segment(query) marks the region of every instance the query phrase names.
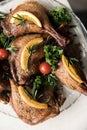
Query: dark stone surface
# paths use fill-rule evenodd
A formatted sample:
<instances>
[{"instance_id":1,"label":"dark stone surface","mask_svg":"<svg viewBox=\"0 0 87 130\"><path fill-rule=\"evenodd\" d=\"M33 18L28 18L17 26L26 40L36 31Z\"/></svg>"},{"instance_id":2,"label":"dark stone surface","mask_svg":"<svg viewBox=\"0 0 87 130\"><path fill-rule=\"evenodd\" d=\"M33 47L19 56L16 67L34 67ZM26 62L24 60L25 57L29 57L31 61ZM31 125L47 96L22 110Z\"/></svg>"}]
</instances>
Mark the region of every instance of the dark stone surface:
<instances>
[{"instance_id":1,"label":"dark stone surface","mask_svg":"<svg viewBox=\"0 0 87 130\"><path fill-rule=\"evenodd\" d=\"M87 30L87 0L68 0L72 9L78 17L79 17L86 28Z\"/></svg>"},{"instance_id":2,"label":"dark stone surface","mask_svg":"<svg viewBox=\"0 0 87 130\"><path fill-rule=\"evenodd\" d=\"M76 11L75 13L80 19L86 28L87 30L87 11L82 11L80 12Z\"/></svg>"}]
</instances>

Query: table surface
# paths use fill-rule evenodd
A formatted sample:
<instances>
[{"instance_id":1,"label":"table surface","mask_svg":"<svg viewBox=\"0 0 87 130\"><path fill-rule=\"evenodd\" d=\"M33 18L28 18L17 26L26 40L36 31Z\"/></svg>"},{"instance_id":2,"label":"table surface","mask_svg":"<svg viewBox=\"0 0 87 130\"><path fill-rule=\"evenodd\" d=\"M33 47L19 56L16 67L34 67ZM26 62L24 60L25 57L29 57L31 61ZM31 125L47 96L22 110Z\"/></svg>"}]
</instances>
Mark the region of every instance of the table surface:
<instances>
[{"instance_id":1,"label":"table surface","mask_svg":"<svg viewBox=\"0 0 87 130\"><path fill-rule=\"evenodd\" d=\"M33 130L87 130L87 97L83 95L81 95L79 99L69 108L63 112L58 116L55 118L53 118L42 123L38 125L34 126L30 126L21 121L20 119L11 117L2 113L0 113L0 130L30 130L28 129ZM70 6L67 0L58 0L61 2L69 7L70 7ZM2 7L0 7L0 9L4 10L4 6ZM13 3L13 2L12 0L9 4L12 5ZM20 3L21 0L18 0L16 1ZM8 4L8 6L6 5L8 8L9 6Z\"/></svg>"}]
</instances>

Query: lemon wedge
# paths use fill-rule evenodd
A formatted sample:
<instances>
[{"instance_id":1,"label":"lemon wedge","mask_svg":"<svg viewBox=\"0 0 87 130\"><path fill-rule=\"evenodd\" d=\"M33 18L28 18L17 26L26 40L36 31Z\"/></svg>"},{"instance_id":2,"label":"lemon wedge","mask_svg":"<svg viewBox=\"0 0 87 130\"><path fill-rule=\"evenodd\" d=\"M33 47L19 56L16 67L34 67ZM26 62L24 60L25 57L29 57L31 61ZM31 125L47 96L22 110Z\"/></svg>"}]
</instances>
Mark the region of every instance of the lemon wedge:
<instances>
[{"instance_id":1,"label":"lemon wedge","mask_svg":"<svg viewBox=\"0 0 87 130\"><path fill-rule=\"evenodd\" d=\"M10 23L12 23L17 24L17 25L26 20L35 24L39 26L40 27L42 27L42 25L39 19L33 14L29 12L25 11L19 11L15 13L14 13L11 19L10 18Z\"/></svg>"},{"instance_id":2,"label":"lemon wedge","mask_svg":"<svg viewBox=\"0 0 87 130\"><path fill-rule=\"evenodd\" d=\"M30 106L31 107L33 107L37 109L47 109L48 107L48 105L47 104L38 102L30 98L26 93L23 87L21 86L19 86L18 89L20 95L24 102Z\"/></svg>"},{"instance_id":3,"label":"lemon wedge","mask_svg":"<svg viewBox=\"0 0 87 130\"><path fill-rule=\"evenodd\" d=\"M77 73L73 65L69 63L68 59L63 55L62 56L62 62L65 68L73 79L75 79L77 82L82 83L83 83L82 79L81 78ZM67 82L67 81L66 80L66 82Z\"/></svg>"},{"instance_id":4,"label":"lemon wedge","mask_svg":"<svg viewBox=\"0 0 87 130\"><path fill-rule=\"evenodd\" d=\"M32 48L32 46L40 44L43 40L43 38L41 37L37 38L35 38L29 41L24 47L21 53L21 56L20 61L21 67L23 70L27 70L28 66L29 56L30 58L29 48Z\"/></svg>"}]
</instances>

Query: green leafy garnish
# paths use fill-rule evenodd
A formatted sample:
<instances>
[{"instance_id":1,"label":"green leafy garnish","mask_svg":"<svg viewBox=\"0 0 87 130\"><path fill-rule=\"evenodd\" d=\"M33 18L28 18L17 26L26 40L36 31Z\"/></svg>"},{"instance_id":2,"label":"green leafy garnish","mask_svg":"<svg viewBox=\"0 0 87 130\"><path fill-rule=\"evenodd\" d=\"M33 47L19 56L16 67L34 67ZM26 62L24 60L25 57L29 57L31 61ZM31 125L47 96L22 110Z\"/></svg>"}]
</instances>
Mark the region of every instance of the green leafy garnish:
<instances>
[{"instance_id":1,"label":"green leafy garnish","mask_svg":"<svg viewBox=\"0 0 87 130\"><path fill-rule=\"evenodd\" d=\"M60 25L60 24L65 22L70 23L72 20L72 18L69 12L66 8L55 7L53 10L49 11L48 16L49 14L49 17L54 25L58 25L56 26Z\"/></svg>"},{"instance_id":2,"label":"green leafy garnish","mask_svg":"<svg viewBox=\"0 0 87 130\"><path fill-rule=\"evenodd\" d=\"M35 81L34 79L33 85L32 92L31 92L34 99L35 99L37 93L40 88L42 83L42 79L41 76L36 76Z\"/></svg>"},{"instance_id":3,"label":"green leafy garnish","mask_svg":"<svg viewBox=\"0 0 87 130\"><path fill-rule=\"evenodd\" d=\"M57 46L50 45L46 45L44 46L45 58L46 62L50 64L51 66L52 71L54 71L56 69L58 61L59 61L63 53L63 49L61 49Z\"/></svg>"},{"instance_id":4,"label":"green leafy garnish","mask_svg":"<svg viewBox=\"0 0 87 130\"><path fill-rule=\"evenodd\" d=\"M55 75L51 74L47 75L46 75L42 77L44 81L43 84L43 85L47 87L47 86L50 87L57 87L58 85L58 80Z\"/></svg>"},{"instance_id":5,"label":"green leafy garnish","mask_svg":"<svg viewBox=\"0 0 87 130\"><path fill-rule=\"evenodd\" d=\"M77 62L78 62L80 61L76 58L74 57L70 57L68 58L70 63L73 64Z\"/></svg>"},{"instance_id":6,"label":"green leafy garnish","mask_svg":"<svg viewBox=\"0 0 87 130\"><path fill-rule=\"evenodd\" d=\"M9 38L5 35L2 33L0 35L0 47L5 48L7 48L13 40L13 37Z\"/></svg>"},{"instance_id":7,"label":"green leafy garnish","mask_svg":"<svg viewBox=\"0 0 87 130\"><path fill-rule=\"evenodd\" d=\"M0 20L4 20L2 19L6 18L7 14L2 12L0 12Z\"/></svg>"},{"instance_id":8,"label":"green leafy garnish","mask_svg":"<svg viewBox=\"0 0 87 130\"><path fill-rule=\"evenodd\" d=\"M5 49L10 51L11 52L15 50L17 49L13 47L11 47L11 45L12 41L13 43L14 38L12 37L8 38L7 36L2 33L0 33L0 46L1 48L5 48Z\"/></svg>"},{"instance_id":9,"label":"green leafy garnish","mask_svg":"<svg viewBox=\"0 0 87 130\"><path fill-rule=\"evenodd\" d=\"M44 75L36 76L36 78L34 79L32 91L31 94L32 92L32 96L35 100L38 90L42 87L57 87L58 85L58 80L55 75L51 74L47 74L49 75Z\"/></svg>"},{"instance_id":10,"label":"green leafy garnish","mask_svg":"<svg viewBox=\"0 0 87 130\"><path fill-rule=\"evenodd\" d=\"M34 45L31 47L27 48L28 51L30 55L31 55L37 51L38 45Z\"/></svg>"},{"instance_id":11,"label":"green leafy garnish","mask_svg":"<svg viewBox=\"0 0 87 130\"><path fill-rule=\"evenodd\" d=\"M24 90L27 95L31 98L33 98L31 92L29 91L30 90L25 87L24 88L24 89Z\"/></svg>"}]
</instances>

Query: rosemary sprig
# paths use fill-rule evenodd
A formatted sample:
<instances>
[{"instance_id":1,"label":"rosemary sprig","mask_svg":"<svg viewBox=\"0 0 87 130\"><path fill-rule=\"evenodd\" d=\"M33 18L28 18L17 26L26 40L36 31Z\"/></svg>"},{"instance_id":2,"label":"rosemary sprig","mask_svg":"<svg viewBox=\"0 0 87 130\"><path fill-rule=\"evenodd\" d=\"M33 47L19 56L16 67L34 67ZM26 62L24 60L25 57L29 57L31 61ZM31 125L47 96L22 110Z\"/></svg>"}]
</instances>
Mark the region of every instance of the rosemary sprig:
<instances>
[{"instance_id":1,"label":"rosemary sprig","mask_svg":"<svg viewBox=\"0 0 87 130\"><path fill-rule=\"evenodd\" d=\"M46 87L51 87L56 88L57 87L59 82L58 83L58 79L54 76L56 75L50 74L46 75L40 75L36 76L36 77L33 82L32 91L31 92L34 99L36 99L37 94L39 90L40 89L42 89L40 88L45 86Z\"/></svg>"},{"instance_id":2,"label":"rosemary sprig","mask_svg":"<svg viewBox=\"0 0 87 130\"><path fill-rule=\"evenodd\" d=\"M41 76L37 76L33 83L33 87L31 92L34 99L36 99L36 97L37 93L40 88L42 83Z\"/></svg>"},{"instance_id":3,"label":"rosemary sprig","mask_svg":"<svg viewBox=\"0 0 87 130\"><path fill-rule=\"evenodd\" d=\"M25 93L32 99L33 98L30 91L25 88L24 89Z\"/></svg>"},{"instance_id":4,"label":"rosemary sprig","mask_svg":"<svg viewBox=\"0 0 87 130\"><path fill-rule=\"evenodd\" d=\"M24 17L18 14L17 13L17 17L14 16L12 17L20 21L21 22L17 25L19 25L23 26L26 20Z\"/></svg>"},{"instance_id":5,"label":"rosemary sprig","mask_svg":"<svg viewBox=\"0 0 87 130\"><path fill-rule=\"evenodd\" d=\"M73 64L77 62L78 62L80 61L76 58L74 57L70 57L68 58L70 63Z\"/></svg>"},{"instance_id":6,"label":"rosemary sprig","mask_svg":"<svg viewBox=\"0 0 87 130\"><path fill-rule=\"evenodd\" d=\"M31 55L36 52L36 51L38 47L38 45L34 45L31 47L27 48L30 55Z\"/></svg>"},{"instance_id":7,"label":"rosemary sprig","mask_svg":"<svg viewBox=\"0 0 87 130\"><path fill-rule=\"evenodd\" d=\"M0 11L0 20L4 20L2 19L6 18L7 14Z\"/></svg>"},{"instance_id":8,"label":"rosemary sprig","mask_svg":"<svg viewBox=\"0 0 87 130\"><path fill-rule=\"evenodd\" d=\"M37 48L38 50L39 45L34 45L29 47L28 46L27 50L29 54L30 58L29 57L27 68L31 67L30 66L30 61L32 54L36 52L37 50L38 52ZM27 71L26 70L26 72L27 72Z\"/></svg>"},{"instance_id":9,"label":"rosemary sprig","mask_svg":"<svg viewBox=\"0 0 87 130\"><path fill-rule=\"evenodd\" d=\"M18 48L11 46L13 47L9 46L9 47L5 49L12 53L13 52L18 50Z\"/></svg>"},{"instance_id":10,"label":"rosemary sprig","mask_svg":"<svg viewBox=\"0 0 87 130\"><path fill-rule=\"evenodd\" d=\"M5 48L9 47L11 43L14 39L13 37L9 38L2 33L0 33L0 47Z\"/></svg>"},{"instance_id":11,"label":"rosemary sprig","mask_svg":"<svg viewBox=\"0 0 87 130\"><path fill-rule=\"evenodd\" d=\"M17 49L16 47L12 47L11 45L14 39L14 37L9 38L2 33L0 33L0 46L1 48L5 48L7 50L11 52L18 50Z\"/></svg>"}]
</instances>

